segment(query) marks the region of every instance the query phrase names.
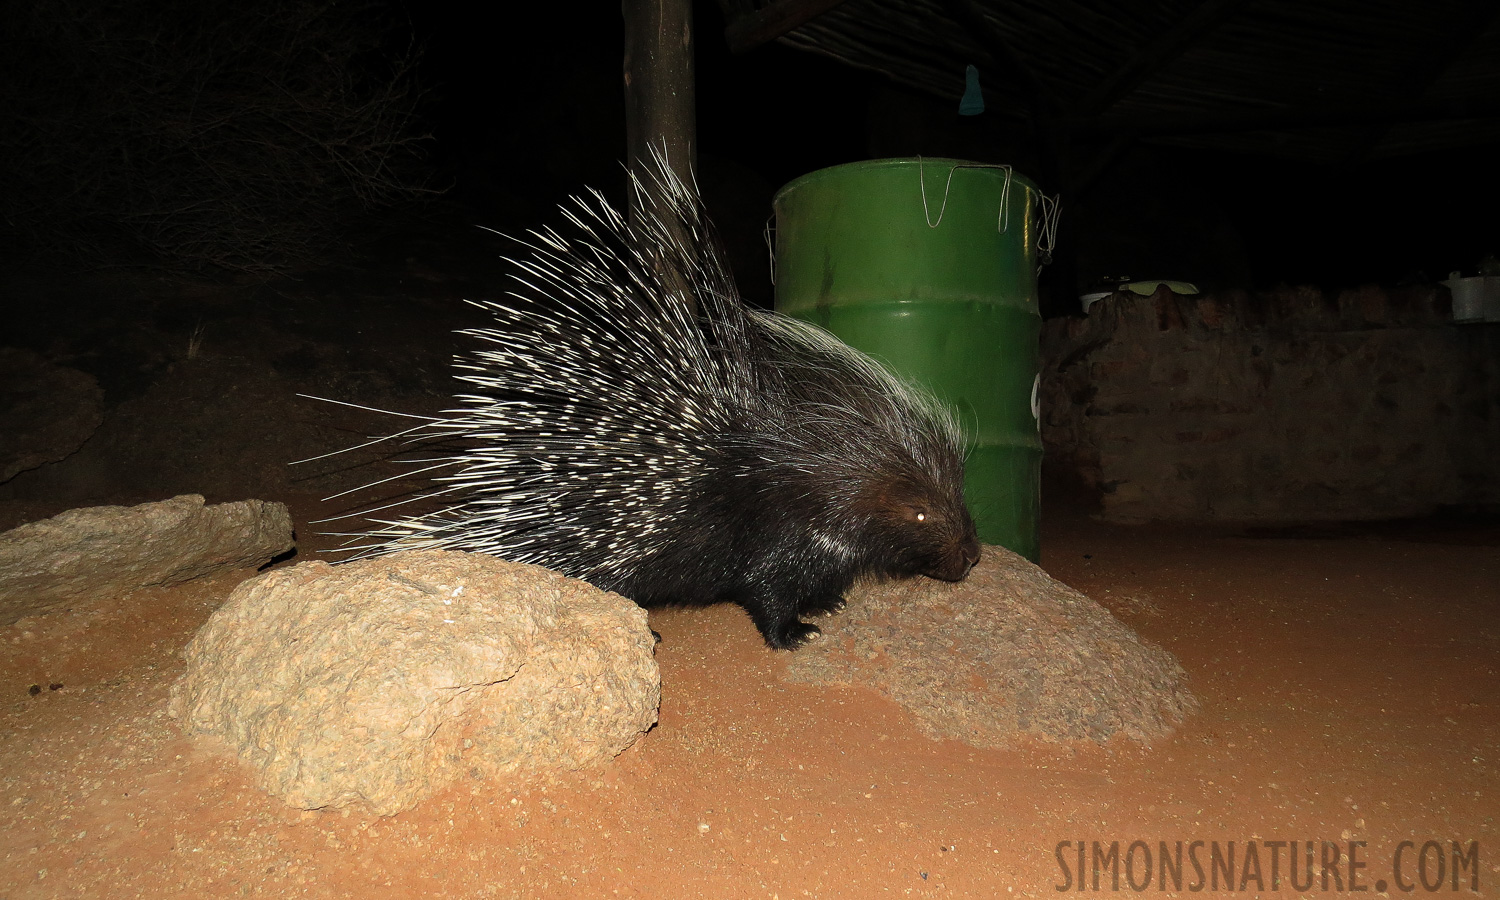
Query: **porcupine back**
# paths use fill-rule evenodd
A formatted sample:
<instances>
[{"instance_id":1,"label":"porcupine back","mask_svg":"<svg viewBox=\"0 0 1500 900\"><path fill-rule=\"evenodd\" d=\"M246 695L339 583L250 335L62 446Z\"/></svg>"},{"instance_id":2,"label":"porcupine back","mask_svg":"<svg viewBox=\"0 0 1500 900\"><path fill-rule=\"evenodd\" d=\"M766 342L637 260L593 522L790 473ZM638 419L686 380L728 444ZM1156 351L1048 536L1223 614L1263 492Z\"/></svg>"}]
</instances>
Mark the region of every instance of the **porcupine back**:
<instances>
[{"instance_id":1,"label":"porcupine back","mask_svg":"<svg viewBox=\"0 0 1500 900\"><path fill-rule=\"evenodd\" d=\"M697 193L657 157L648 184L631 182L638 215L629 220L595 192L563 207L568 229L533 231L505 300L475 302L493 318L492 326L463 332L481 345L457 358L458 377L473 390L456 396L460 404L410 437L463 445L455 454L429 462L446 507L424 515L381 520L352 545L359 557L419 547L471 550L542 565L647 604L737 602L747 610L771 647L794 648L819 633L799 616L839 609L844 590L859 576L963 578L978 557L978 543L962 497L963 463L960 430L945 407L815 326L743 306Z\"/></svg>"}]
</instances>

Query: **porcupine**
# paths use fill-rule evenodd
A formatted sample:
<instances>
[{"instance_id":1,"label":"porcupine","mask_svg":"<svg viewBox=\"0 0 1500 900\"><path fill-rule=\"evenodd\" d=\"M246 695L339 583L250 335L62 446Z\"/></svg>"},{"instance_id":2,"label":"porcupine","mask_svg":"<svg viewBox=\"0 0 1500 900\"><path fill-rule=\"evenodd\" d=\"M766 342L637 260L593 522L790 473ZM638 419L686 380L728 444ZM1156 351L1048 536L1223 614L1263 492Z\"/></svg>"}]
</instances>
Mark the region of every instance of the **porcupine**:
<instances>
[{"instance_id":1,"label":"porcupine","mask_svg":"<svg viewBox=\"0 0 1500 900\"><path fill-rule=\"evenodd\" d=\"M751 310L742 303L697 191L658 156L630 186L637 214L627 219L595 191L562 207L571 229L532 231L506 300L470 301L493 316L493 326L460 332L483 344L456 359L460 379L477 390L455 397L463 405L405 434L418 440L460 438L463 450L427 463L449 471L433 477L453 503L435 513L371 521L374 527L354 543L360 557L419 547L479 551L560 571L648 606L732 601L744 607L771 648L795 649L821 632L800 617L837 612L856 577L963 579L980 556L975 527L963 500L963 441L953 415L940 403L820 328L777 314Z\"/></svg>"}]
</instances>

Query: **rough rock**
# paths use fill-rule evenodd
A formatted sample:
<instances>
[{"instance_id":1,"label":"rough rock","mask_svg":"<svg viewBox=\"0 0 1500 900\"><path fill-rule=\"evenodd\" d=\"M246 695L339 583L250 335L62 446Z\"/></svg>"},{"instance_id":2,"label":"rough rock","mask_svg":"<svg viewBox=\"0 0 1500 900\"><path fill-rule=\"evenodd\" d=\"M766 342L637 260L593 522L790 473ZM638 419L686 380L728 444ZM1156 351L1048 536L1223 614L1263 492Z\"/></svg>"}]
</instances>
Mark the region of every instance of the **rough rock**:
<instances>
[{"instance_id":1,"label":"rough rock","mask_svg":"<svg viewBox=\"0 0 1500 900\"><path fill-rule=\"evenodd\" d=\"M986 546L980 563L963 583L950 584L924 579L858 586L843 613L819 622L824 638L796 653L785 674L790 681L869 686L908 709L932 738L959 740L977 747L1006 746L1022 733L1054 740L1088 739L1101 742L1118 734L1147 744L1166 735L1197 706L1181 667L1167 651L1146 642L1091 599L1050 578L1043 570L1004 548Z\"/></svg>"},{"instance_id":2,"label":"rough rock","mask_svg":"<svg viewBox=\"0 0 1500 900\"><path fill-rule=\"evenodd\" d=\"M131 590L145 586L181 583L222 569L258 567L295 546L290 514L282 503L252 500L206 506L202 495L183 495L164 501L129 507L108 506L77 509L0 533L0 626L81 598Z\"/></svg>"},{"instance_id":3,"label":"rough rock","mask_svg":"<svg viewBox=\"0 0 1500 900\"><path fill-rule=\"evenodd\" d=\"M457 551L416 551L333 566L315 561L265 573L240 585L186 648L187 671L173 688L171 710L190 732L219 737L255 769L262 788L300 808L340 807L361 801L383 816L400 812L464 773L476 777L577 768L610 760L655 723L661 682L645 612L630 601L545 569Z\"/></svg>"},{"instance_id":4,"label":"rough rock","mask_svg":"<svg viewBox=\"0 0 1500 900\"><path fill-rule=\"evenodd\" d=\"M65 459L79 449L97 429L102 421L103 391L92 376L74 369L55 365L35 353L15 348L0 347L0 484L8 481L20 472Z\"/></svg>"}]
</instances>

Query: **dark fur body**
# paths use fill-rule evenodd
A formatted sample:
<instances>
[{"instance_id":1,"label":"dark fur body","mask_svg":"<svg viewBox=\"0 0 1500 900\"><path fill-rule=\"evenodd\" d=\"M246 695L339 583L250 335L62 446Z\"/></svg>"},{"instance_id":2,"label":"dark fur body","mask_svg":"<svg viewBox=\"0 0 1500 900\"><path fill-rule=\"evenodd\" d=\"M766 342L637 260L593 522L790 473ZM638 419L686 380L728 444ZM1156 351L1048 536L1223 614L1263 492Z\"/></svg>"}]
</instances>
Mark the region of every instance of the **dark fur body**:
<instances>
[{"instance_id":1,"label":"dark fur body","mask_svg":"<svg viewBox=\"0 0 1500 900\"><path fill-rule=\"evenodd\" d=\"M645 605L683 605L730 601L744 607L771 648L794 649L819 634L818 626L801 621L801 617L835 613L844 607L844 592L861 576L903 579L921 575L948 581L962 580L980 557L973 522L960 497L943 496L931 485L908 489L908 498L870 498L858 512L834 507L831 498L819 493L815 475L800 483L779 479L768 487L758 464L743 459L715 473L660 550L626 573L595 583Z\"/></svg>"},{"instance_id":2,"label":"dark fur body","mask_svg":"<svg viewBox=\"0 0 1500 900\"><path fill-rule=\"evenodd\" d=\"M415 441L461 442L467 450L426 462L449 505L435 513L386 521L355 539L360 556L424 547L472 550L551 568L647 605L734 602L745 608L770 646L793 649L819 633L800 617L837 611L850 584L858 577L963 579L980 555L974 525L963 501L963 441L950 411L819 328L743 307L694 187L682 183L659 158L652 183L633 185L640 216L629 221L596 195L565 209L572 232L537 231L507 299L476 302L492 316L493 326L464 332L483 343L458 358L461 406L402 436Z\"/></svg>"}]
</instances>

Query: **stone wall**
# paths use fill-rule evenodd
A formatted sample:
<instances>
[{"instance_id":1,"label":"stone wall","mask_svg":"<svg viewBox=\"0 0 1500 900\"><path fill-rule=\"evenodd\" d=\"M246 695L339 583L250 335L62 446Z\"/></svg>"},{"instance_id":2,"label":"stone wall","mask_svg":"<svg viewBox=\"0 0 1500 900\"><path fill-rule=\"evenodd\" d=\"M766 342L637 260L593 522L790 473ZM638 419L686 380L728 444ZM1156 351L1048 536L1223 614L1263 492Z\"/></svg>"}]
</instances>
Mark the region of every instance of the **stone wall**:
<instances>
[{"instance_id":1,"label":"stone wall","mask_svg":"<svg viewBox=\"0 0 1500 900\"><path fill-rule=\"evenodd\" d=\"M1149 298L1121 292L1094 304L1087 317L1049 320L1043 330L1043 434L1048 469L1078 479L1098 492L1104 518L1115 521L1296 521L1382 519L1426 514L1441 506L1500 503L1500 324L1453 325L1446 290L1430 287L1384 289L1369 287L1331 295L1314 288L1182 297L1164 289Z\"/></svg>"}]
</instances>

